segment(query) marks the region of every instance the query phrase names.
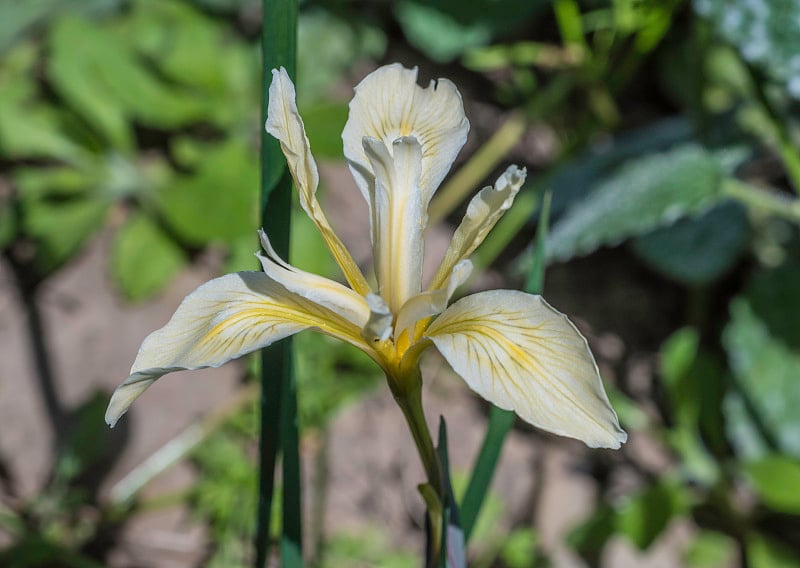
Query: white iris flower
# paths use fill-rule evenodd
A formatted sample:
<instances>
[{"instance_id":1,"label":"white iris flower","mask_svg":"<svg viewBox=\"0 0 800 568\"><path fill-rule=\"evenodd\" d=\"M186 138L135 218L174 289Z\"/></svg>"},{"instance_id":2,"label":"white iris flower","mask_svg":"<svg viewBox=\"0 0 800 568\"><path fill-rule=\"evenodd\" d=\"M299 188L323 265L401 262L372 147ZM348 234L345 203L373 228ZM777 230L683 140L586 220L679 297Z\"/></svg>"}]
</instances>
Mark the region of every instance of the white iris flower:
<instances>
[{"instance_id":1,"label":"white iris flower","mask_svg":"<svg viewBox=\"0 0 800 568\"><path fill-rule=\"evenodd\" d=\"M179 370L216 367L302 330L313 329L348 342L367 353L385 372L392 390L399 399L419 387L419 356L434 345L457 373L483 398L544 430L582 440L591 447L618 448L626 439L607 397L587 342L568 319L537 296L507 289L475 293L447 306L454 292L468 277L472 267L469 258L513 201L525 179L526 171L511 165L494 184L481 190L472 200L430 285L423 291L421 277L428 204L466 140L469 127L458 90L444 78L424 89L417 85L417 72L393 63L374 71L357 86L343 134L344 152L357 185L368 203L377 290L373 290L329 223L316 198L319 175L296 105L294 87L285 69L273 70L266 130L280 141L306 214L314 221L350 286L294 268L277 256L264 232L260 233L264 253L257 253L264 272L239 272L211 280L186 297L169 322L144 340L128 378L115 390L105 417L112 427L140 394L164 374Z\"/></svg>"}]
</instances>

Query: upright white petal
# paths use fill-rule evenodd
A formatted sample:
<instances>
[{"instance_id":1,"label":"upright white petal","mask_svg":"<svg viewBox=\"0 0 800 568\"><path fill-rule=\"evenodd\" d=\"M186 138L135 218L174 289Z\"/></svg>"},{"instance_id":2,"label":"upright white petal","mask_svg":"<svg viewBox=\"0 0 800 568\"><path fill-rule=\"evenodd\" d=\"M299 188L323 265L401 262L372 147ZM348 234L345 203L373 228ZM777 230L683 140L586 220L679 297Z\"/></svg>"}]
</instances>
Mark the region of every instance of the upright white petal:
<instances>
[{"instance_id":1,"label":"upright white petal","mask_svg":"<svg viewBox=\"0 0 800 568\"><path fill-rule=\"evenodd\" d=\"M486 236L502 216L511 206L526 177L526 170L511 164L497 180L494 186L487 186L474 196L468 206L467 211L461 223L455 232L441 264L430 285L430 289L436 289L442 287L446 282L454 266L463 259L468 257L482 243Z\"/></svg>"},{"instance_id":2,"label":"upright white petal","mask_svg":"<svg viewBox=\"0 0 800 568\"><path fill-rule=\"evenodd\" d=\"M364 149L375 174L373 218L373 250L376 274L380 293L393 313L397 313L406 300L420 291L421 276L424 248L423 234L427 218L419 186L421 167L421 146L415 138L403 137L396 140L387 148L381 141L371 138L364 138Z\"/></svg>"},{"instance_id":3,"label":"upright white petal","mask_svg":"<svg viewBox=\"0 0 800 568\"><path fill-rule=\"evenodd\" d=\"M269 90L268 116L265 130L279 141L298 191L301 206L316 225L331 252L353 289L363 295L370 292L369 286L360 270L330 225L316 198L319 177L316 163L310 151L310 144L305 132L304 125L297 109L295 88L285 69L281 66L280 70L272 70L273 78Z\"/></svg>"},{"instance_id":4,"label":"upright white petal","mask_svg":"<svg viewBox=\"0 0 800 568\"><path fill-rule=\"evenodd\" d=\"M106 420L112 427L138 396L160 377L170 372L220 366L227 362L305 329L313 328L351 343L371 354L371 348L361 338L361 328L330 310L288 290L265 274L257 272L240 272L215 279L201 286L185 298L167 324L147 337L142 344L129 376L114 392L106 413Z\"/></svg>"},{"instance_id":5,"label":"upright white petal","mask_svg":"<svg viewBox=\"0 0 800 568\"><path fill-rule=\"evenodd\" d=\"M422 163L420 187L423 193L423 203L426 208L434 192L444 178L467 138L469 124L464 112L462 99L455 85L446 79L440 79L424 89L417 84L417 69L406 69L399 64L391 64L378 69L362 80L355 88L355 95L350 104L349 117L343 132L344 153L355 179L365 198L369 201L370 179L374 174L362 144L363 137L378 139L388 148L400 137L415 137L422 147Z\"/></svg>"},{"instance_id":6,"label":"upright white petal","mask_svg":"<svg viewBox=\"0 0 800 568\"><path fill-rule=\"evenodd\" d=\"M565 316L552 308L540 297L514 291L496 290L471 295L456 302L431 324L426 333L453 368L475 392L501 408L513 410L526 421L547 431L579 439L591 447L618 448L627 438L606 396L596 364L585 340Z\"/></svg>"}]
</instances>

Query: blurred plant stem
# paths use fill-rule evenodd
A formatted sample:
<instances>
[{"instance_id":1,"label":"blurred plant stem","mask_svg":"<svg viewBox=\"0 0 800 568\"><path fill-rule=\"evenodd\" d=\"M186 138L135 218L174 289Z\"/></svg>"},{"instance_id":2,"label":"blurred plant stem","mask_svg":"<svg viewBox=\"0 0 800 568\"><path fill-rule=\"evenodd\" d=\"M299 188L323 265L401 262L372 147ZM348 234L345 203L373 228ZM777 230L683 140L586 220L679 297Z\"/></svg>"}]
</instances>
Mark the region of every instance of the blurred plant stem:
<instances>
[{"instance_id":1,"label":"blurred plant stem","mask_svg":"<svg viewBox=\"0 0 800 568\"><path fill-rule=\"evenodd\" d=\"M250 383L244 387L232 398L219 408L199 422L191 425L169 441L127 474L112 487L110 493L112 504L121 505L133 498L142 488L171 467L184 459L214 431L233 415L255 400L260 392L257 383Z\"/></svg>"},{"instance_id":2,"label":"blurred plant stem","mask_svg":"<svg viewBox=\"0 0 800 568\"><path fill-rule=\"evenodd\" d=\"M800 223L800 198L791 198L777 192L758 188L740 180L730 178L723 181L722 186L723 193L753 209L783 218L796 223Z\"/></svg>"},{"instance_id":3,"label":"blurred plant stem","mask_svg":"<svg viewBox=\"0 0 800 568\"><path fill-rule=\"evenodd\" d=\"M42 281L31 264L21 261L13 253L13 249L4 256L11 267L17 289L27 320L29 344L32 358L36 371L36 377L39 389L42 396L53 437L56 451L60 449L63 442L67 424L67 416L59 396L49 354L47 331L37 301L38 292Z\"/></svg>"},{"instance_id":4,"label":"blurred plant stem","mask_svg":"<svg viewBox=\"0 0 800 568\"><path fill-rule=\"evenodd\" d=\"M765 88L765 82L754 67L743 61L744 67L748 72L751 88L758 104L773 128L775 138L774 142L790 183L795 192L800 196L800 153L792 139L785 120L770 99Z\"/></svg>"},{"instance_id":5,"label":"blurred plant stem","mask_svg":"<svg viewBox=\"0 0 800 568\"><path fill-rule=\"evenodd\" d=\"M419 490L426 504L429 526L428 557L426 566L439 566L438 559L440 557L444 527L442 521L446 498L442 464L435 448L423 411L421 394L422 390L421 372L418 365L406 369L398 376L387 375L388 382L395 400L402 411L409 427L429 482L419 486Z\"/></svg>"},{"instance_id":6,"label":"blurred plant stem","mask_svg":"<svg viewBox=\"0 0 800 568\"><path fill-rule=\"evenodd\" d=\"M437 193L429 208L429 225L433 225L448 215L469 195L475 192L479 185L522 138L527 126L527 120L521 111L515 110L491 137L453 176Z\"/></svg>"}]
</instances>

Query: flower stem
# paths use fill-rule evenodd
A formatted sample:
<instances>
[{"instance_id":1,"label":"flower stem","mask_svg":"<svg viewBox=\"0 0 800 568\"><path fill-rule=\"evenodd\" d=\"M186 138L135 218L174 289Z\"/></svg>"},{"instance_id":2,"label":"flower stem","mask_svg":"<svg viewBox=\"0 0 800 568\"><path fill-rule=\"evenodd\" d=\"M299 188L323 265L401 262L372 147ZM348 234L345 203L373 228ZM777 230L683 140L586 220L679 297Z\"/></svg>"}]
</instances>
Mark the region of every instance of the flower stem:
<instances>
[{"instance_id":1,"label":"flower stem","mask_svg":"<svg viewBox=\"0 0 800 568\"><path fill-rule=\"evenodd\" d=\"M433 487L441 501L443 494L443 480L440 462L432 441L431 435L422 409L421 386L421 381L418 368L416 372L417 376L410 380L407 376L401 381L389 380L393 394L405 417L410 429L428 479L429 484ZM400 388L398 384L407 385L411 383L410 388Z\"/></svg>"},{"instance_id":2,"label":"flower stem","mask_svg":"<svg viewBox=\"0 0 800 568\"><path fill-rule=\"evenodd\" d=\"M422 382L419 368L416 367L404 373L402 377L387 375L391 390L407 421L428 479L428 483L419 485L419 490L426 504L429 530L428 537L428 561L426 566L437 566L439 557L441 553L442 535L445 528L442 522L442 516L446 499L442 465L433 443L432 438L424 414L422 406L421 388Z\"/></svg>"}]
</instances>

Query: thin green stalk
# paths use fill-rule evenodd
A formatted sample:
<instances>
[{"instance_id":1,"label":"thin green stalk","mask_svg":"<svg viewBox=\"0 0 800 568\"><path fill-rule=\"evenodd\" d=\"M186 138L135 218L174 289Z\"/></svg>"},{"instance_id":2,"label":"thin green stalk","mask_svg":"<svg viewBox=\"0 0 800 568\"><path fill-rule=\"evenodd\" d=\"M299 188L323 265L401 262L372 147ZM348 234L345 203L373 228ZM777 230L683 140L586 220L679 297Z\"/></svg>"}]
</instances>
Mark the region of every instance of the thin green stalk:
<instances>
[{"instance_id":1,"label":"thin green stalk","mask_svg":"<svg viewBox=\"0 0 800 568\"><path fill-rule=\"evenodd\" d=\"M795 192L800 196L800 152L794 143L787 127L786 122L770 100L764 88L764 84L755 68L745 62L745 67L749 72L752 89L758 103L773 126L777 139L775 140L779 154L787 175Z\"/></svg>"},{"instance_id":2,"label":"thin green stalk","mask_svg":"<svg viewBox=\"0 0 800 568\"><path fill-rule=\"evenodd\" d=\"M404 376L387 376L388 382L396 401L403 413L409 427L429 482L419 485L419 490L426 504L428 528L427 556L425 566L432 568L439 565L438 559L441 553L443 538L447 527L441 520L447 500L445 480L442 465L432 439L423 411L421 395L422 383L419 367L404 369Z\"/></svg>"},{"instance_id":3,"label":"thin green stalk","mask_svg":"<svg viewBox=\"0 0 800 568\"><path fill-rule=\"evenodd\" d=\"M513 412L504 410L492 405L490 413L487 430L461 504L461 522L465 540L468 541L473 530L493 476L503 445L505 438L516 420Z\"/></svg>"},{"instance_id":4,"label":"thin green stalk","mask_svg":"<svg viewBox=\"0 0 800 568\"><path fill-rule=\"evenodd\" d=\"M447 183L438 190L435 198L429 208L429 225L433 225L447 215L461 203L467 196L476 191L477 187L519 141L524 134L527 127L527 120L521 111L514 111L495 133L491 137L470 159L466 164L459 169Z\"/></svg>"},{"instance_id":5,"label":"thin green stalk","mask_svg":"<svg viewBox=\"0 0 800 568\"><path fill-rule=\"evenodd\" d=\"M796 223L800 221L800 198L790 198L777 192L758 188L734 178L728 178L722 182L722 192L752 209L783 218Z\"/></svg>"},{"instance_id":6,"label":"thin green stalk","mask_svg":"<svg viewBox=\"0 0 800 568\"><path fill-rule=\"evenodd\" d=\"M514 424L515 416L513 412L492 406L490 413L486 434L470 478L461 506L461 524L465 540L468 541L476 522L495 471L506 436ZM545 195L540 213L533 262L533 266L526 282L526 292L534 294L542 294L546 261L545 243L548 230L550 203L550 193Z\"/></svg>"},{"instance_id":7,"label":"thin green stalk","mask_svg":"<svg viewBox=\"0 0 800 568\"><path fill-rule=\"evenodd\" d=\"M443 492L443 480L441 467L423 411L421 397L421 380L414 387L405 393L394 392L395 398L405 417L410 429L417 448L430 485L434 488L437 496L441 499Z\"/></svg>"},{"instance_id":8,"label":"thin green stalk","mask_svg":"<svg viewBox=\"0 0 800 568\"><path fill-rule=\"evenodd\" d=\"M266 567L270 543L270 518L274 488L276 462L279 453L283 451L283 535L281 539L281 565L286 566L302 566L301 549L300 487L296 389L293 378L290 340L285 340L262 351L261 388L260 480L256 542L256 568ZM291 211L292 181L278 143L262 129L261 144L261 222L278 254L288 259ZM297 0L263 0L262 45L262 69L264 74L262 82L262 125L266 120L268 104L268 88L272 68L284 66L291 77L295 77L296 59Z\"/></svg>"}]
</instances>

